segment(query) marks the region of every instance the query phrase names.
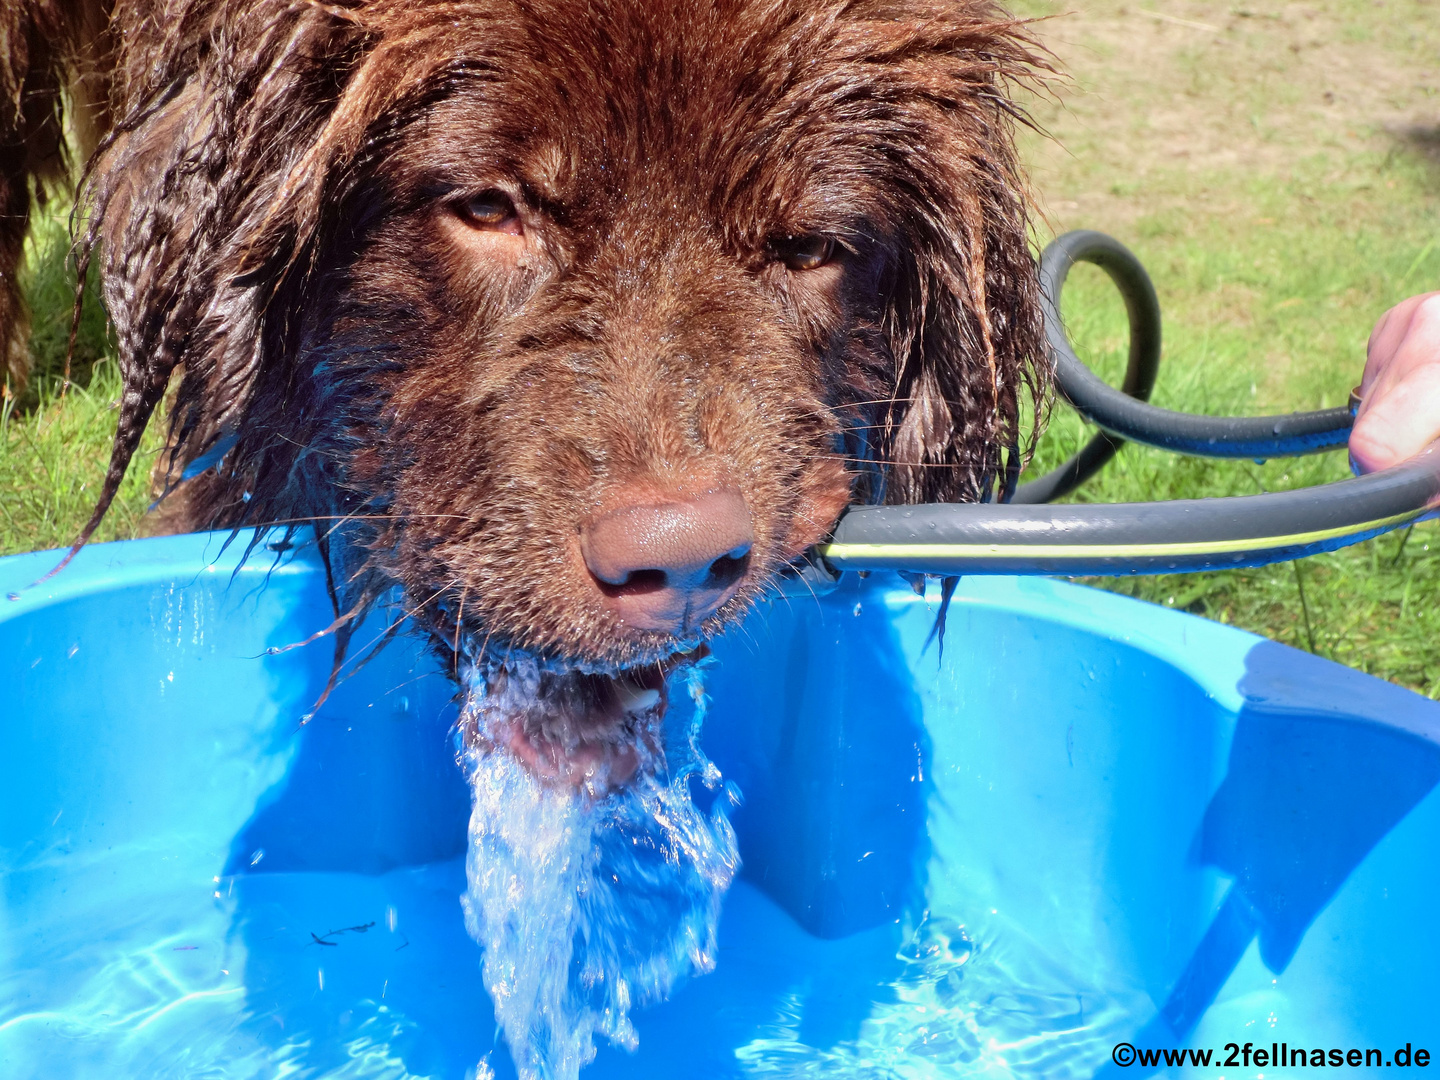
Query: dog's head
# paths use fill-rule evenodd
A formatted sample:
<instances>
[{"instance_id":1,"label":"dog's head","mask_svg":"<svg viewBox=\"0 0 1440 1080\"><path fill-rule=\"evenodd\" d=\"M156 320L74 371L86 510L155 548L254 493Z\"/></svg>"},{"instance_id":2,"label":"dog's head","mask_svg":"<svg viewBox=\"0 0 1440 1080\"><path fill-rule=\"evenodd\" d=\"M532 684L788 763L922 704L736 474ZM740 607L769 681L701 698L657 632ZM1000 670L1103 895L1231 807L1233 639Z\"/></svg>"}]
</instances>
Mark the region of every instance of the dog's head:
<instances>
[{"instance_id":1,"label":"dog's head","mask_svg":"<svg viewBox=\"0 0 1440 1080\"><path fill-rule=\"evenodd\" d=\"M667 665L743 610L854 501L976 500L992 494L1018 451L1022 389L1044 380L1036 286L1008 87L1037 66L1024 30L985 0L464 0L348 3L264 0L241 6L200 4L131 62L129 111L95 167L96 218L128 388L117 444L119 470L178 364L184 373L172 413L175 469L209 470L190 483L193 525L225 526L311 519L327 537L347 609L395 583L441 642L486 672L493 691L528 656L543 717L613 717L655 705Z\"/></svg>"}]
</instances>

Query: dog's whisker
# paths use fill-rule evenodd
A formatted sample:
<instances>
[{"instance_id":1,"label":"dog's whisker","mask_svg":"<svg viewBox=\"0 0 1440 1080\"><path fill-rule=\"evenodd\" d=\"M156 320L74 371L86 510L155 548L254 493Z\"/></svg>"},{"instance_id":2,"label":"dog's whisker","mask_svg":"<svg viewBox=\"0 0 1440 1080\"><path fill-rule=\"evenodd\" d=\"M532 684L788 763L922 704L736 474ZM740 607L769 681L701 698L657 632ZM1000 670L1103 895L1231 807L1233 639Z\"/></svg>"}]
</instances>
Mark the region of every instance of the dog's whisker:
<instances>
[{"instance_id":1,"label":"dog's whisker","mask_svg":"<svg viewBox=\"0 0 1440 1080\"><path fill-rule=\"evenodd\" d=\"M873 458L847 456L839 459L849 464L870 465L878 465L909 468L933 468L955 470L964 466L953 462L922 462L906 461L897 459Z\"/></svg>"},{"instance_id":2,"label":"dog's whisker","mask_svg":"<svg viewBox=\"0 0 1440 1080\"><path fill-rule=\"evenodd\" d=\"M316 514L264 520L255 524L254 528L263 529L292 524L305 524L329 521L370 520L393 521L403 521L411 519L438 519L471 520L467 515L442 513L406 513L398 515L386 513L365 514L356 512L341 515L329 514Z\"/></svg>"},{"instance_id":3,"label":"dog's whisker","mask_svg":"<svg viewBox=\"0 0 1440 1080\"><path fill-rule=\"evenodd\" d=\"M348 514L340 516L334 520L333 524L327 529L324 535L327 540L332 536L344 525L348 522L357 520L356 516ZM362 508L366 505L373 501L373 499L367 501L353 513L357 516Z\"/></svg>"},{"instance_id":4,"label":"dog's whisker","mask_svg":"<svg viewBox=\"0 0 1440 1080\"><path fill-rule=\"evenodd\" d=\"M832 409L839 408L850 408L865 407L875 405L904 404L910 403L914 399L908 396L900 396L856 401L844 401L828 407Z\"/></svg>"},{"instance_id":5,"label":"dog's whisker","mask_svg":"<svg viewBox=\"0 0 1440 1080\"><path fill-rule=\"evenodd\" d=\"M491 627L487 629L486 634L479 647L475 652L473 659L477 664L482 662L495 629Z\"/></svg>"},{"instance_id":6,"label":"dog's whisker","mask_svg":"<svg viewBox=\"0 0 1440 1080\"><path fill-rule=\"evenodd\" d=\"M392 636L397 628L406 621L417 617L428 604L448 590L461 583L456 579L436 590L424 600L412 606L399 605L400 613L384 631L374 637L358 651L365 654L376 644L388 637ZM355 671L367 661L360 660ZM350 664L351 660L347 659L344 664ZM345 676L354 675L353 670Z\"/></svg>"},{"instance_id":7,"label":"dog's whisker","mask_svg":"<svg viewBox=\"0 0 1440 1080\"><path fill-rule=\"evenodd\" d=\"M330 625L321 630L317 631L301 641L292 643L282 646L269 647L266 651L266 655L279 655L308 645L320 639L336 632L356 618L362 612L357 608L353 608L336 618Z\"/></svg>"},{"instance_id":8,"label":"dog's whisker","mask_svg":"<svg viewBox=\"0 0 1440 1080\"><path fill-rule=\"evenodd\" d=\"M459 660L460 638L463 621L464 607L468 592L468 584L462 590L455 619L455 625L452 655L452 670L459 670Z\"/></svg>"}]
</instances>

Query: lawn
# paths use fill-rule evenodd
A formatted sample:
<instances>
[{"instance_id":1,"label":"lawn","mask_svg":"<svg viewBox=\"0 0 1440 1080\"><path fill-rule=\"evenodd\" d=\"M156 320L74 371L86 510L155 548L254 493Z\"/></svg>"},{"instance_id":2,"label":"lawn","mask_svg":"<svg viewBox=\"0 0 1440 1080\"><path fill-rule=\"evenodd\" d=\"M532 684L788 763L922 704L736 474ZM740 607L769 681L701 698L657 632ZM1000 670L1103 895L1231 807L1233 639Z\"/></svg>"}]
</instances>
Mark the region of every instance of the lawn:
<instances>
[{"instance_id":1,"label":"lawn","mask_svg":"<svg viewBox=\"0 0 1440 1080\"><path fill-rule=\"evenodd\" d=\"M1255 413L1340 405L1359 377L1368 329L1386 306L1440 282L1440 5L1422 0L1319 0L1311 4L1017 0L1069 78L1030 106L1045 135L1026 135L1025 151L1044 216L1037 239L1078 226L1110 232L1132 247L1152 271L1166 316L1166 348L1155 402L1169 407L1212 413ZM1256 570L1096 582L1104 586L1241 626L1440 697L1440 617L1433 602L1440 579L1440 526L1430 523L1337 553ZM63 218L52 212L36 235L26 281L36 316L36 381L27 398L6 400L0 419L0 552L59 545L73 538L103 471L118 384L95 306L82 330L77 380L60 400L58 379L68 321ZM1266 464L1205 462L1129 447L1076 498L1113 501L1243 494L1322 482L1346 476L1345 455ZM1098 271L1079 269L1066 293L1065 315L1085 357L1113 379L1124 364L1124 314ZM146 475L159 445L153 433L100 537L134 535L147 505ZM1035 470L1059 463L1088 433L1059 408L1039 448Z\"/></svg>"},{"instance_id":2,"label":"lawn","mask_svg":"<svg viewBox=\"0 0 1440 1080\"><path fill-rule=\"evenodd\" d=\"M1043 232L1099 228L1127 243L1152 271L1165 315L1165 349L1155 403L1198 412L1239 414L1312 409L1342 404L1360 376L1369 329L1388 305L1440 282L1440 6L1413 0L1332 0L1307 4L1028 2L1018 10L1045 19L1034 28L1070 76L1053 99L1033 102L1033 115L1050 137L1027 139L1032 178L1046 213ZM1104 586L1231 623L1440 696L1440 618L1433 602L1440 579L1440 526L1428 523L1339 552L1256 570L1097 582ZM1267 464L1207 462L1129 446L1076 499L1118 501L1245 494L1324 482L1348 475L1344 453ZM1101 272L1083 266L1066 292L1065 317L1084 357L1114 381L1124 368L1124 313ZM1089 434L1059 408L1037 453L1036 470L1058 463Z\"/></svg>"},{"instance_id":3,"label":"lawn","mask_svg":"<svg viewBox=\"0 0 1440 1080\"><path fill-rule=\"evenodd\" d=\"M97 296L90 289L72 365L73 383L65 388L62 379L71 318L74 277L67 273L68 232L65 215L53 207L40 217L29 241L22 281L32 312L32 380L18 397L6 385L0 398L0 554L68 545L89 515L107 464L121 384ZM136 536L149 503L148 476L160 444L158 425L154 425L96 539L111 540Z\"/></svg>"}]
</instances>

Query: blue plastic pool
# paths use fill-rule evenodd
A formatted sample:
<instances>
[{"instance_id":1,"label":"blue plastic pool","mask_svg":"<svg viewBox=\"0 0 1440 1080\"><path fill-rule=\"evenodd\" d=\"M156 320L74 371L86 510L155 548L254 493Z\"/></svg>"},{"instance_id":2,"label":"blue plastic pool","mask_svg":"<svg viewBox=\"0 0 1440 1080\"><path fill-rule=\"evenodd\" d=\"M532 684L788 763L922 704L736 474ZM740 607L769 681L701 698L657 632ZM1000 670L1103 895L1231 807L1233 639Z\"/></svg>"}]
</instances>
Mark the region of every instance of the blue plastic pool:
<instances>
[{"instance_id":1,"label":"blue plastic pool","mask_svg":"<svg viewBox=\"0 0 1440 1080\"><path fill-rule=\"evenodd\" d=\"M746 799L734 817L746 865L722 915L719 968L638 1017L638 1055L603 1048L588 1077L1054 1077L1155 1074L1156 1068L1108 1066L1114 1045L1266 1048L1440 1048L1440 705L1350 670L1217 624L1086 588L1040 579L966 578L956 594L942 653L925 645L939 602L887 576L850 577L823 600L778 599L717 645L705 745ZM307 554L255 557L237 572L239 547L201 536L89 547L64 573L32 589L54 554L0 559L0 874L0 1077L469 1077L483 1059L502 1077L509 1069L460 912L467 797L449 743L452 688L413 641L397 640L301 726L330 669L328 644L280 651L331 621L321 570ZM1190 1070L1204 1077L1274 1075L1253 1067Z\"/></svg>"}]
</instances>

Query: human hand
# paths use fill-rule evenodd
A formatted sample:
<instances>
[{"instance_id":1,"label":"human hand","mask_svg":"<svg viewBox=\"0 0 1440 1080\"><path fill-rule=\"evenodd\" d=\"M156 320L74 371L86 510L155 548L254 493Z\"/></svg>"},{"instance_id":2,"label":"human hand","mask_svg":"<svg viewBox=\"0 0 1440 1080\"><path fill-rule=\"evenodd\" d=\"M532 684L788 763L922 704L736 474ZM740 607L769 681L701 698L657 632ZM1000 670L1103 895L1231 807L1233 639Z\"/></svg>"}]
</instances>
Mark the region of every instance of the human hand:
<instances>
[{"instance_id":1,"label":"human hand","mask_svg":"<svg viewBox=\"0 0 1440 1080\"><path fill-rule=\"evenodd\" d=\"M1369 338L1366 367L1360 389L1361 403L1349 441L1350 457L1361 473L1383 469L1411 457L1440 436L1440 291L1409 298L1382 315Z\"/></svg>"}]
</instances>

